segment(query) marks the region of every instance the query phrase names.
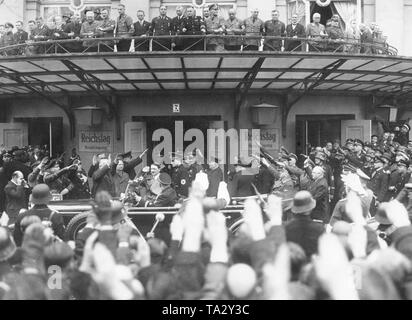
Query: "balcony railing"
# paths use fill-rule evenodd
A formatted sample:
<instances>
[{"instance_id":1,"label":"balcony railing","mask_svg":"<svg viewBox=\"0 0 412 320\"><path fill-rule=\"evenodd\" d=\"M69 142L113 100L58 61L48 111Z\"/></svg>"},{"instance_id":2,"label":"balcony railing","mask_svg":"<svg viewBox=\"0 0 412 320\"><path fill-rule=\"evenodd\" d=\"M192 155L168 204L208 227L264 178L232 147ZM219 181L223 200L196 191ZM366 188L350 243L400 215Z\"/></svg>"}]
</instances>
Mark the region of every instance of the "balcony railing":
<instances>
[{"instance_id":1,"label":"balcony railing","mask_svg":"<svg viewBox=\"0 0 412 320\"><path fill-rule=\"evenodd\" d=\"M82 38L62 40L31 41L21 44L12 45L0 48L0 56L28 56L49 54L96 53L116 52L119 41L131 40L130 52L156 52L163 51L176 52L195 51L200 52L225 50L226 46L230 46L231 52L252 51L292 52L337 53L375 55L384 55L397 56L398 50L383 41L375 41L371 43L364 43L354 40L340 40L262 36L222 35L180 35L178 36L152 36L121 38Z\"/></svg>"}]
</instances>

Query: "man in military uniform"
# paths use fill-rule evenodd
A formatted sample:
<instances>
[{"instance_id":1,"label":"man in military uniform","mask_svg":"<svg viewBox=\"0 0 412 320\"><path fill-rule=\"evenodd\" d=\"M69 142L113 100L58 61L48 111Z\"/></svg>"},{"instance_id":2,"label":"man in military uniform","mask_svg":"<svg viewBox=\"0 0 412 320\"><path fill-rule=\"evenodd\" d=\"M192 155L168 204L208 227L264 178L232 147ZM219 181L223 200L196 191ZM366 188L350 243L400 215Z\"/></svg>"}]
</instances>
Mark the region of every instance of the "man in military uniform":
<instances>
[{"instance_id":1,"label":"man in military uniform","mask_svg":"<svg viewBox=\"0 0 412 320\"><path fill-rule=\"evenodd\" d=\"M401 128L401 130L397 137L396 137L394 141L399 143L399 144L403 146L407 146L409 139L409 135L410 127L406 122Z\"/></svg>"},{"instance_id":2,"label":"man in military uniform","mask_svg":"<svg viewBox=\"0 0 412 320\"><path fill-rule=\"evenodd\" d=\"M70 39L74 39L78 40L80 39L80 35L81 27L82 26L80 13L75 13L69 23L65 25L64 31L65 31ZM70 52L81 52L82 50L82 46L80 42L74 41L69 43L65 44L65 48Z\"/></svg>"},{"instance_id":3,"label":"man in military uniform","mask_svg":"<svg viewBox=\"0 0 412 320\"><path fill-rule=\"evenodd\" d=\"M182 34L183 24L184 19L183 12L183 7L179 5L176 9L176 15L172 20L172 35L176 35L177 36ZM178 37L177 37L173 39L172 46L174 51L180 51L184 49L182 39Z\"/></svg>"},{"instance_id":4,"label":"man in military uniform","mask_svg":"<svg viewBox=\"0 0 412 320\"><path fill-rule=\"evenodd\" d=\"M389 161L390 160L383 156L381 157L375 157L374 167L374 171L372 172L371 179L368 184L368 188L372 190L374 194L376 199L379 203L384 201L386 193L388 189L389 179L389 175L385 168Z\"/></svg>"},{"instance_id":5,"label":"man in military uniform","mask_svg":"<svg viewBox=\"0 0 412 320\"><path fill-rule=\"evenodd\" d=\"M206 172L208 177L209 185L208 190L207 188L206 195L209 197L217 197L217 194L220 182L223 181L223 172L221 168L219 166L219 160L216 158L211 158L208 164L209 168Z\"/></svg>"},{"instance_id":6,"label":"man in military uniform","mask_svg":"<svg viewBox=\"0 0 412 320\"><path fill-rule=\"evenodd\" d=\"M367 150L369 151L365 154L365 159L363 167L361 168L363 172L369 176L371 176L372 175L374 159L375 157L375 152L372 148L371 150Z\"/></svg>"},{"instance_id":7,"label":"man in military uniform","mask_svg":"<svg viewBox=\"0 0 412 320\"><path fill-rule=\"evenodd\" d=\"M97 30L100 31L100 37L105 38L113 38L114 36L114 31L116 26L116 22L114 20L110 19L109 14L107 9L103 9L101 12L102 21L101 19L100 23L101 23ZM114 48L114 44L113 41L107 40L108 41L104 41L100 42L99 49L100 52L112 52Z\"/></svg>"},{"instance_id":8,"label":"man in military uniform","mask_svg":"<svg viewBox=\"0 0 412 320\"><path fill-rule=\"evenodd\" d=\"M263 194L267 194L271 193L273 186L274 182L274 178L270 171L269 170L265 165L262 165L262 161L259 157L259 170L257 174L255 175L254 180L253 182L257 189L259 193Z\"/></svg>"},{"instance_id":9,"label":"man in military uniform","mask_svg":"<svg viewBox=\"0 0 412 320\"><path fill-rule=\"evenodd\" d=\"M371 138L371 146L372 148L376 148L379 147L379 140L377 135L372 135Z\"/></svg>"},{"instance_id":10,"label":"man in military uniform","mask_svg":"<svg viewBox=\"0 0 412 320\"><path fill-rule=\"evenodd\" d=\"M386 198L387 202L396 197L404 187L409 180L411 176L408 170L410 164L409 160L403 159L399 159L395 164L396 167L395 170L391 171L389 178L389 183L388 192Z\"/></svg>"},{"instance_id":11,"label":"man in military uniform","mask_svg":"<svg viewBox=\"0 0 412 320\"><path fill-rule=\"evenodd\" d=\"M136 176L135 167L142 163L144 155L147 153L148 149L145 149L139 156L132 160L132 156L131 151L125 153L118 156L118 160L122 160L124 162L124 166L123 171L128 174L130 179L134 180Z\"/></svg>"},{"instance_id":12,"label":"man in military uniform","mask_svg":"<svg viewBox=\"0 0 412 320\"><path fill-rule=\"evenodd\" d=\"M100 22L94 20L94 14L92 11L88 11L86 15L86 20L82 25L80 33L81 38L89 39L96 38L100 33L101 32L97 30L100 26ZM85 50L85 51L92 52L96 52L98 48L98 42L94 40L84 40L83 42L83 46Z\"/></svg>"},{"instance_id":13,"label":"man in military uniform","mask_svg":"<svg viewBox=\"0 0 412 320\"><path fill-rule=\"evenodd\" d=\"M284 37L286 34L286 28L284 23L279 20L279 10L272 10L272 19L265 22L264 25L264 36L271 36ZM271 40L266 39L264 42L264 46L263 51L281 51L282 44L282 40L270 39Z\"/></svg>"},{"instance_id":14,"label":"man in military uniform","mask_svg":"<svg viewBox=\"0 0 412 320\"><path fill-rule=\"evenodd\" d=\"M232 9L229 10L229 17L230 18L225 21L225 26L226 34L228 35L232 35L239 36L243 34L244 30L244 28L243 21L237 18L236 15L236 10L232 8ZM232 37L234 38L229 38L225 40L225 49L229 51L237 51L241 49L242 41L243 40L238 37Z\"/></svg>"},{"instance_id":15,"label":"man in military uniform","mask_svg":"<svg viewBox=\"0 0 412 320\"><path fill-rule=\"evenodd\" d=\"M285 164L285 168L288 172L294 184L294 189L299 190L301 176L304 174L304 170L301 169L297 167L296 163L298 159L296 155L294 153L290 153L287 157L287 163Z\"/></svg>"},{"instance_id":16,"label":"man in military uniform","mask_svg":"<svg viewBox=\"0 0 412 320\"><path fill-rule=\"evenodd\" d=\"M246 36L254 36L259 38L247 39L245 39L244 42L243 50L250 51L256 51L259 49L261 40L260 37L263 33L264 25L263 21L259 18L258 19L259 10L255 8L252 12L252 16L243 21L245 33Z\"/></svg>"},{"instance_id":17,"label":"man in military uniform","mask_svg":"<svg viewBox=\"0 0 412 320\"><path fill-rule=\"evenodd\" d=\"M203 19L206 19L210 17L210 14L209 7L205 6L203 9Z\"/></svg>"},{"instance_id":18,"label":"man in military uniform","mask_svg":"<svg viewBox=\"0 0 412 320\"><path fill-rule=\"evenodd\" d=\"M145 20L145 14L143 10L138 10L137 12L137 16L138 20L134 24L134 32L133 36L136 37L146 38L149 34L150 27L150 23L149 22ZM148 51L149 49L149 40L145 39L139 40L135 39L135 51Z\"/></svg>"},{"instance_id":19,"label":"man in military uniform","mask_svg":"<svg viewBox=\"0 0 412 320\"><path fill-rule=\"evenodd\" d=\"M52 195L49 187L45 184L39 184L33 188L30 198L33 207L29 210L25 212L18 215L15 225L14 232L14 239L19 247L22 243L24 234L21 228L21 223L24 218L30 216L35 216L39 217L42 222L48 222L54 233L57 236L61 239L63 239L65 229L64 222L62 214L49 208L49 203L52 199Z\"/></svg>"},{"instance_id":20,"label":"man in military uniform","mask_svg":"<svg viewBox=\"0 0 412 320\"><path fill-rule=\"evenodd\" d=\"M309 24L308 25L306 29L306 34L307 38L310 38L316 40L321 40L326 39L327 35L326 30L324 25L320 23L321 17L322 16L318 13L314 13L313 16L313 22ZM313 42L309 42L309 51L316 51L314 52L324 51L326 47L324 43L319 43L315 42L311 41Z\"/></svg>"},{"instance_id":21,"label":"man in military uniform","mask_svg":"<svg viewBox=\"0 0 412 320\"><path fill-rule=\"evenodd\" d=\"M0 39L0 47L2 47L11 46L15 44L15 37L13 33L14 26L10 22L6 22L8 23L5 23L5 32L1 38ZM13 49L3 52L8 55L12 55L16 54L16 51Z\"/></svg>"},{"instance_id":22,"label":"man in military uniform","mask_svg":"<svg viewBox=\"0 0 412 320\"><path fill-rule=\"evenodd\" d=\"M165 5L161 5L159 9L160 15L152 19L150 30L150 35L155 36L170 36L173 30L172 27L172 20L167 15L167 8ZM152 51L167 51L171 49L171 39L153 39L152 44Z\"/></svg>"},{"instance_id":23,"label":"man in military uniform","mask_svg":"<svg viewBox=\"0 0 412 320\"><path fill-rule=\"evenodd\" d=\"M161 189L160 193L156 196L154 200L147 200L141 197L137 198L138 202L137 206L142 207L167 207L174 206L178 199L177 195L175 191L171 186L172 181L170 177L167 173L161 172L158 179L160 184L160 189Z\"/></svg>"},{"instance_id":24,"label":"man in military uniform","mask_svg":"<svg viewBox=\"0 0 412 320\"><path fill-rule=\"evenodd\" d=\"M223 35L225 31L225 20L221 17L218 16L218 7L215 3L208 8L211 14L211 16L205 20L207 34L212 35ZM207 51L224 51L224 43L223 39L218 37L214 38L207 39L206 47Z\"/></svg>"},{"instance_id":25,"label":"man in military uniform","mask_svg":"<svg viewBox=\"0 0 412 320\"><path fill-rule=\"evenodd\" d=\"M134 30L133 19L125 13L125 6L119 3L118 10L119 15L116 22L116 37L122 38L117 44L117 50L120 52L127 52L130 50L131 42L130 37L134 34Z\"/></svg>"},{"instance_id":26,"label":"man in military uniform","mask_svg":"<svg viewBox=\"0 0 412 320\"><path fill-rule=\"evenodd\" d=\"M363 149L364 145L362 141L359 139L355 139L354 143L353 144L353 152L350 153L347 157L348 161L356 167L358 168L362 168L364 164L365 160L365 157L363 153Z\"/></svg>"},{"instance_id":27,"label":"man in military uniform","mask_svg":"<svg viewBox=\"0 0 412 320\"><path fill-rule=\"evenodd\" d=\"M198 160L197 155L198 157L198 152L197 150L192 153L188 153L185 158L185 162L189 165L188 172L189 170L189 186L191 186L192 182L195 180L196 174L203 170L203 167L197 162Z\"/></svg>"},{"instance_id":28,"label":"man in military uniform","mask_svg":"<svg viewBox=\"0 0 412 320\"><path fill-rule=\"evenodd\" d=\"M235 168L235 172L231 180L228 185L228 190L231 197L246 197L255 195L255 192L253 191L251 183L252 183L254 179L254 174L250 173L251 163L246 163L239 160L234 164Z\"/></svg>"},{"instance_id":29,"label":"man in military uniform","mask_svg":"<svg viewBox=\"0 0 412 320\"><path fill-rule=\"evenodd\" d=\"M314 162L316 166L320 166L324 171L324 177L326 180L328 184L328 186L332 186L333 182L333 177L332 170L329 164L326 163L326 157L325 153L321 152L317 152L315 155Z\"/></svg>"},{"instance_id":30,"label":"man in military uniform","mask_svg":"<svg viewBox=\"0 0 412 320\"><path fill-rule=\"evenodd\" d=\"M15 25L17 30L15 34L14 35L16 44L24 44L28 39L28 34L23 28L23 22L21 21L17 21ZM17 54L21 55L22 54L24 53L24 49L23 48L19 48Z\"/></svg>"},{"instance_id":31,"label":"man in military uniform","mask_svg":"<svg viewBox=\"0 0 412 320\"><path fill-rule=\"evenodd\" d=\"M37 17L36 20L37 27L33 33L33 37L34 41L47 41L49 38L49 29L45 23L44 22L42 17ZM45 46L43 45L41 46L36 46L36 54L40 54L45 52Z\"/></svg>"},{"instance_id":32,"label":"man in military uniform","mask_svg":"<svg viewBox=\"0 0 412 320\"><path fill-rule=\"evenodd\" d=\"M54 29L50 30L50 38L53 40L64 40L69 38L67 33L65 31L65 25L61 16L56 16L54 19L55 24ZM60 51L63 53L66 51ZM57 48L60 49L62 48Z\"/></svg>"},{"instance_id":33,"label":"man in military uniform","mask_svg":"<svg viewBox=\"0 0 412 320\"><path fill-rule=\"evenodd\" d=\"M182 155L179 154L181 153L176 153L172 154L171 164L172 166L170 175L171 177L172 182L171 184L172 188L176 191L177 195L180 196L187 197L188 195L188 186L186 182L188 178L188 172L187 168L184 167L182 163Z\"/></svg>"},{"instance_id":34,"label":"man in military uniform","mask_svg":"<svg viewBox=\"0 0 412 320\"><path fill-rule=\"evenodd\" d=\"M206 28L204 20L200 16L196 16L195 8L191 6L186 9L186 16L183 21L183 25L182 32L183 35L191 35L189 36L198 35L202 35L206 34ZM183 39L183 48L190 51L203 50L204 48L203 42L200 37L198 38Z\"/></svg>"}]
</instances>

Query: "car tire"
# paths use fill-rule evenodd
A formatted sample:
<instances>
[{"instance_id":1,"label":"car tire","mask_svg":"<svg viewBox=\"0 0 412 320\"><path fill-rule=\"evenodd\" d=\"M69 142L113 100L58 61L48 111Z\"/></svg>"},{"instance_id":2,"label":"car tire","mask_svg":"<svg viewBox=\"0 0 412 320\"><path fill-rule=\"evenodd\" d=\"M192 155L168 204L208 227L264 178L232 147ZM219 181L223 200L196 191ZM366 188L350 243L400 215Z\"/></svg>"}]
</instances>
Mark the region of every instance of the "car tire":
<instances>
[{"instance_id":1,"label":"car tire","mask_svg":"<svg viewBox=\"0 0 412 320\"><path fill-rule=\"evenodd\" d=\"M69 222L66 228L65 235L65 239L66 241L75 240L77 233L81 231L85 226L87 223L87 218L89 214L89 212L83 212L74 216Z\"/></svg>"}]
</instances>

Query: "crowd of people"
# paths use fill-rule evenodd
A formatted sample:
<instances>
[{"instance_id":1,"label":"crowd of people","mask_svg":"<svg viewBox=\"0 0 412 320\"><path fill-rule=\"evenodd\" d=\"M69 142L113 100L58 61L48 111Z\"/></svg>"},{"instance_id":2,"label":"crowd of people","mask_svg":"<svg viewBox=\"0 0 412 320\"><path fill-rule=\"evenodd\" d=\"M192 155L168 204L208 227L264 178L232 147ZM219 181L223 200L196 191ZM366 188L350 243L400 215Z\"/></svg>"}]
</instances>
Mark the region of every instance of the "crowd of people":
<instances>
[{"instance_id":1,"label":"crowd of people","mask_svg":"<svg viewBox=\"0 0 412 320\"><path fill-rule=\"evenodd\" d=\"M296 155L283 148L276 159L257 142L260 152L251 163L240 158L229 170L226 188L219 160L211 157L205 166L200 150L184 155L178 152L170 154L172 164L158 163L136 170L147 150L133 158L130 152L114 157L103 154L95 155L88 173L82 167L80 158L74 148L68 161L64 155L51 160L46 147L2 150L1 177L4 213L0 221L0 298L5 299L303 299L411 299L412 251L411 201L410 160L412 149L408 123L387 132L381 136L372 136L370 142L348 139L342 146L338 141L314 148L306 155ZM171 241L167 243L152 233L143 235L127 214L127 206L174 206L178 208L170 225ZM62 215L48 207L56 192L65 198L93 198L92 208L88 215L86 226L76 234L74 242L64 238L65 227ZM221 210L233 200L245 199L240 229L228 231L226 219ZM92 188L88 188L88 177L92 182Z\"/></svg>"},{"instance_id":2,"label":"crowd of people","mask_svg":"<svg viewBox=\"0 0 412 320\"><path fill-rule=\"evenodd\" d=\"M260 20L258 8L253 10L250 17L241 20L234 9L230 9L227 17L219 16L219 5L213 4L204 8L200 17L193 6L177 6L175 17L170 18L165 4L160 6L159 16L147 21L143 10L137 11L137 21L127 14L124 5L119 5L117 20L111 19L108 9L103 9L96 12L89 10L82 14L76 13L69 17L54 16L46 21L41 17L29 21L27 31L21 20L14 24L8 22L0 26L0 48L21 44L27 45L2 51L6 55L28 55L50 53L83 52L109 52L187 50L230 51L248 50L281 51L322 51L374 54L386 53L387 44L378 25L374 23L360 25L356 20L346 21L346 31L339 15L335 14L327 21L326 25L321 24L321 14L313 13L313 21L306 26L300 25L298 15L293 13L289 25L281 21L278 10L272 10L272 18L266 21ZM68 40L70 39L78 41L69 41L54 47L46 44L34 44L39 41L58 40ZM150 43L148 36L166 36L166 38L156 38ZM119 38L115 41L111 40L98 41L97 38L114 38ZM262 39L262 37L287 37L287 40L268 38ZM204 44L202 36L209 35ZM136 40L132 47L132 36ZM302 37L309 40L302 42Z\"/></svg>"}]
</instances>

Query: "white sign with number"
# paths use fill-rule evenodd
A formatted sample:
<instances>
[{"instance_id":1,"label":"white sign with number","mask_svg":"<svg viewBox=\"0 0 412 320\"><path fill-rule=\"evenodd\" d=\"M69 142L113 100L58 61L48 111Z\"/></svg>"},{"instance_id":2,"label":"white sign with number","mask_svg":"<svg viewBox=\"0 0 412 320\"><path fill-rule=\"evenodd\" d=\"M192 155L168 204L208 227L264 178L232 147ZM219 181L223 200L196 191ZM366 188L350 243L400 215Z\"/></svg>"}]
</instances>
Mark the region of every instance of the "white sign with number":
<instances>
[{"instance_id":1,"label":"white sign with number","mask_svg":"<svg viewBox=\"0 0 412 320\"><path fill-rule=\"evenodd\" d=\"M180 113L180 104L173 104L173 113Z\"/></svg>"}]
</instances>

